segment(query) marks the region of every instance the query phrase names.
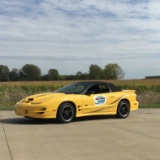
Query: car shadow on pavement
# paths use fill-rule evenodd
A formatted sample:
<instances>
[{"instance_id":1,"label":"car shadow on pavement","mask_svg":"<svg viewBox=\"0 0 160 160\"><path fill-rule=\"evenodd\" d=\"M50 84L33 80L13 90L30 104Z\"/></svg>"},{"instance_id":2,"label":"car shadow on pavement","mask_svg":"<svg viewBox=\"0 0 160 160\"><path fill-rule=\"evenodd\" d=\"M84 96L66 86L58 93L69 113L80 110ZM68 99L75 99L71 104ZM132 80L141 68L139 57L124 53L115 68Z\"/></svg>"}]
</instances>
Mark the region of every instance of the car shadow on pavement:
<instances>
[{"instance_id":1,"label":"car shadow on pavement","mask_svg":"<svg viewBox=\"0 0 160 160\"><path fill-rule=\"evenodd\" d=\"M117 117L113 115L106 115L102 116L103 115L99 116L91 116L81 117L75 118L73 122L78 122L89 121L87 122L92 121L98 121L103 120L116 119Z\"/></svg>"},{"instance_id":2,"label":"car shadow on pavement","mask_svg":"<svg viewBox=\"0 0 160 160\"><path fill-rule=\"evenodd\" d=\"M38 125L53 124L61 124L57 122L56 119L40 119L24 118L6 118L4 119L0 119L0 122L4 124L11 124L26 125ZM92 121L92 122L95 121L106 120L113 119L117 119L115 118L117 117L108 115L106 116L94 116L80 117L76 118L71 122L69 123L77 123L87 121L87 122Z\"/></svg>"},{"instance_id":3,"label":"car shadow on pavement","mask_svg":"<svg viewBox=\"0 0 160 160\"><path fill-rule=\"evenodd\" d=\"M57 124L56 120L54 119L38 119L24 118L4 118L6 119L1 119L0 122L4 124L11 124L26 125L36 125L39 124L37 125L50 124Z\"/></svg>"}]
</instances>

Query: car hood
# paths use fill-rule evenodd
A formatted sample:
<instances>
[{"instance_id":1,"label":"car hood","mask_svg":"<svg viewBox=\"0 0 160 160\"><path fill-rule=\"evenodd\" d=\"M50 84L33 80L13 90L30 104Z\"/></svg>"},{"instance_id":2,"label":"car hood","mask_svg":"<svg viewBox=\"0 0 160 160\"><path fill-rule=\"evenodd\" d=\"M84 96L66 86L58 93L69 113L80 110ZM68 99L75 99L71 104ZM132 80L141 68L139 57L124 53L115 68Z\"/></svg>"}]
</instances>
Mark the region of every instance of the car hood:
<instances>
[{"instance_id":1,"label":"car hood","mask_svg":"<svg viewBox=\"0 0 160 160\"><path fill-rule=\"evenodd\" d=\"M22 102L23 103L29 103L36 104L43 103L50 100L51 99L57 99L58 97L62 97L66 94L62 93L41 93L43 94L38 94L32 95L23 99Z\"/></svg>"}]
</instances>

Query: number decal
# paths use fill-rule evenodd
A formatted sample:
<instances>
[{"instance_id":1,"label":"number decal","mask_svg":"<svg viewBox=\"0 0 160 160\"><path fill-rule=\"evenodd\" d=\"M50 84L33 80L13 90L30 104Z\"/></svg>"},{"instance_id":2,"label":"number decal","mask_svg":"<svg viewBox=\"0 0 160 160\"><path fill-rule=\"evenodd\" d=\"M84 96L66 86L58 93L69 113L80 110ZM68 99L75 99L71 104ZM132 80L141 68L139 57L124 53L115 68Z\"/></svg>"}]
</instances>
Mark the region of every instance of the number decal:
<instances>
[{"instance_id":1,"label":"number decal","mask_svg":"<svg viewBox=\"0 0 160 160\"><path fill-rule=\"evenodd\" d=\"M101 95L99 96L95 96L94 99L94 104L97 105L101 105L105 104L107 100L105 96Z\"/></svg>"}]
</instances>

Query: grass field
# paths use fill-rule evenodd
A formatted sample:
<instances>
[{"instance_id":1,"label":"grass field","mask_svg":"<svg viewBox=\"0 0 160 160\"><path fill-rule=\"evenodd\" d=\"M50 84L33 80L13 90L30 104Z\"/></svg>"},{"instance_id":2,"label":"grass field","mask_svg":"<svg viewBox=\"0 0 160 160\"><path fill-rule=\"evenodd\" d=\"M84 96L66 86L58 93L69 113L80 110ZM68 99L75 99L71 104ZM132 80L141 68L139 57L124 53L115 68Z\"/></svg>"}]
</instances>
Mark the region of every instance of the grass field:
<instances>
[{"instance_id":1,"label":"grass field","mask_svg":"<svg viewBox=\"0 0 160 160\"><path fill-rule=\"evenodd\" d=\"M47 92L51 92L62 86L75 82L76 81L39 81L37 82L0 82L0 109L14 109L14 107L15 103L26 96L38 93ZM113 83L118 87L122 89L127 89L136 90L137 96L137 98L140 103L140 107L145 108L160 108L160 79L149 80L143 79L145 80L116 80L104 81Z\"/></svg>"}]
</instances>

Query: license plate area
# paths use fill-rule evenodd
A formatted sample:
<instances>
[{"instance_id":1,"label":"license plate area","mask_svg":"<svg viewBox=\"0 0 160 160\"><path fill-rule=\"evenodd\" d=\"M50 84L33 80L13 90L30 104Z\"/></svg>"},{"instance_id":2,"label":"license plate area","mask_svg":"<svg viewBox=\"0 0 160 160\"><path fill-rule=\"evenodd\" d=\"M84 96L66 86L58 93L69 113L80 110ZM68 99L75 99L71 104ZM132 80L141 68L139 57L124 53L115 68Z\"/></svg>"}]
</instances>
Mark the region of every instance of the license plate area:
<instances>
[{"instance_id":1,"label":"license plate area","mask_svg":"<svg viewBox=\"0 0 160 160\"><path fill-rule=\"evenodd\" d=\"M16 112L18 115L22 115L23 113L23 109L19 109L21 108L17 109L16 108Z\"/></svg>"}]
</instances>

